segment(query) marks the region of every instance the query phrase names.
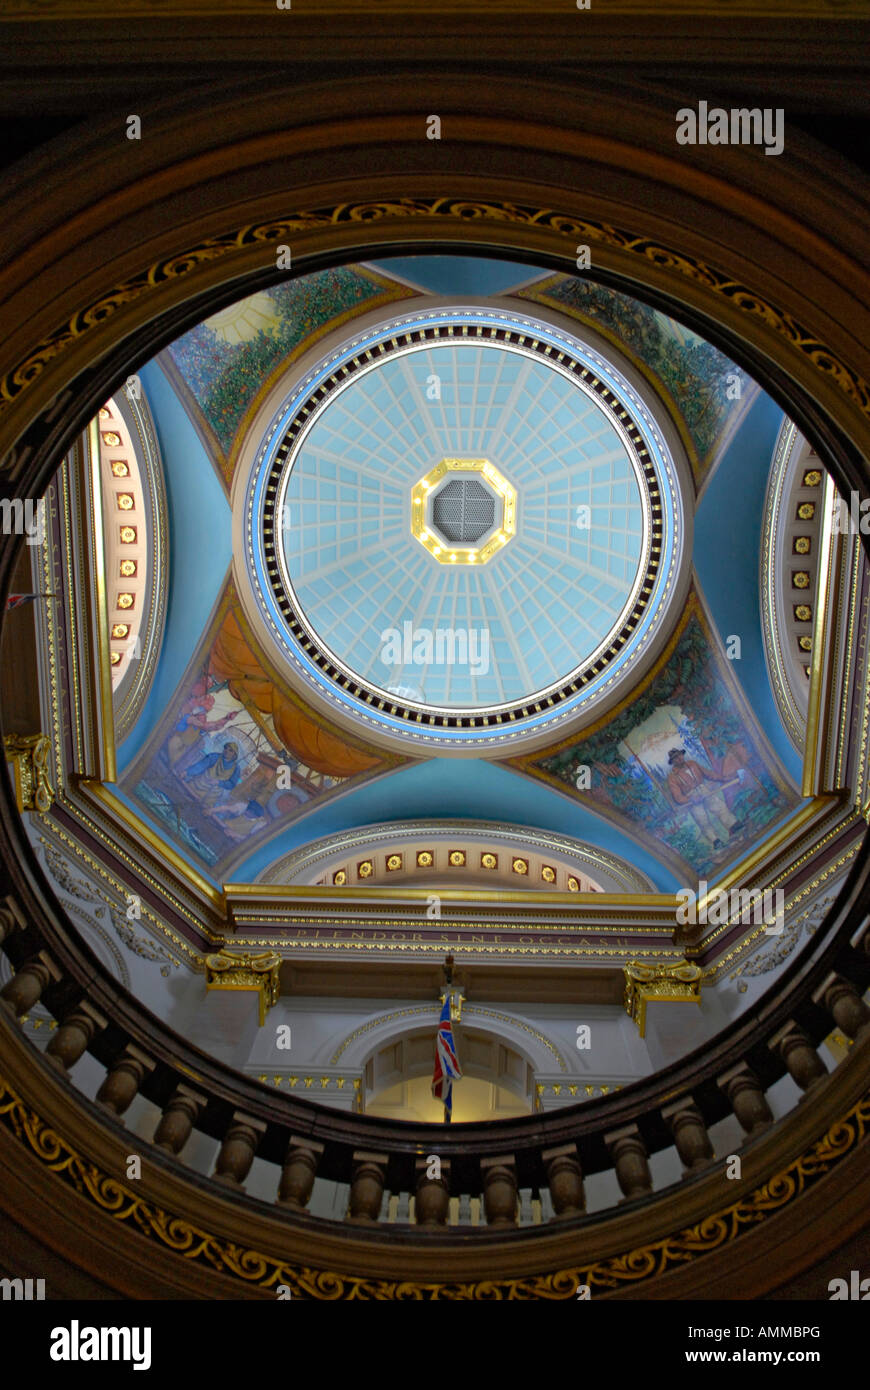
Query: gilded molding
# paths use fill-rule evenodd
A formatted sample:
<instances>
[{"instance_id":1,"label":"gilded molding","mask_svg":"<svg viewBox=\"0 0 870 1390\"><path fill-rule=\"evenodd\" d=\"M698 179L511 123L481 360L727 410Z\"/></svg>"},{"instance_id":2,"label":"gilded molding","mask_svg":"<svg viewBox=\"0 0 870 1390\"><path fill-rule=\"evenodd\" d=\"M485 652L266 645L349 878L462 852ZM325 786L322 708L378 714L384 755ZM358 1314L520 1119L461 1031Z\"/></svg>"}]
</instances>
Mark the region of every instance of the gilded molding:
<instances>
[{"instance_id":1,"label":"gilded molding","mask_svg":"<svg viewBox=\"0 0 870 1390\"><path fill-rule=\"evenodd\" d=\"M52 818L47 816L44 827L65 849L86 865L88 869L108 885L113 893L125 900L130 887L107 871L104 865L85 850L61 827ZM141 904L142 918L181 955L189 966L200 973L203 969L201 953L186 940L170 929L143 900ZM145 874L141 864L137 864L120 850L116 843L111 842L92 821L86 828L113 849L114 854L120 859L125 859L131 868L141 875L155 891L166 893L165 887ZM199 920L188 913L193 925L209 938L209 933ZM224 938L212 937L216 944ZM79 808L71 807L74 815Z\"/></svg>"},{"instance_id":2,"label":"gilded molding","mask_svg":"<svg viewBox=\"0 0 870 1390\"><path fill-rule=\"evenodd\" d=\"M607 1084L598 1083L592 1084L576 1082L546 1082L538 1081L535 1085L535 1099L537 1112L543 1110L542 1097L548 1094L558 1098L564 1095L575 1100L582 1091L581 1098L591 1099L596 1096L601 1097L622 1090L622 1084Z\"/></svg>"},{"instance_id":3,"label":"gilded molding","mask_svg":"<svg viewBox=\"0 0 870 1390\"><path fill-rule=\"evenodd\" d=\"M206 989L254 992L258 995L260 1027L264 1024L267 1011L277 1002L280 992L280 982L279 978L281 959L276 953L267 951L252 954L236 952L223 948L219 952L205 955Z\"/></svg>"},{"instance_id":4,"label":"gilded molding","mask_svg":"<svg viewBox=\"0 0 870 1390\"><path fill-rule=\"evenodd\" d=\"M487 458L444 458L418 481L411 493L411 533L441 565L452 563L468 564L475 563L485 564L516 533L516 491ZM500 519L494 534L492 529L475 544L449 542L434 529L429 510L429 503L435 487L450 471L482 473L490 486L490 495L494 492L501 501Z\"/></svg>"},{"instance_id":5,"label":"gilded molding","mask_svg":"<svg viewBox=\"0 0 870 1390\"><path fill-rule=\"evenodd\" d=\"M551 209L522 204L450 197L431 198L399 198L304 209L284 219L255 224L204 241L185 251L166 257L129 278L76 313L44 338L22 362L0 379L0 415L45 372L46 365L122 308L163 284L194 273L201 266L257 246L283 242L300 233L357 223L405 223L410 219L488 222L498 225L511 224L552 232L559 246L596 243L629 253L661 270L666 269L723 298L782 337L837 386L846 398L861 411L870 415L870 385L793 316L723 272L657 241L605 223L592 222Z\"/></svg>"},{"instance_id":6,"label":"gilded molding","mask_svg":"<svg viewBox=\"0 0 870 1390\"><path fill-rule=\"evenodd\" d=\"M684 960L675 963L649 966L634 960L624 967L625 984L624 1003L625 1012L637 1023L641 1038L645 1037L646 1008L648 1003L678 1003L692 1002L701 1005L700 991L702 972L698 966Z\"/></svg>"},{"instance_id":7,"label":"gilded molding","mask_svg":"<svg viewBox=\"0 0 870 1390\"><path fill-rule=\"evenodd\" d=\"M34 735L5 735L3 741L6 760L12 762L16 802L19 812L34 811L41 815L47 815L54 797L54 790L49 779L50 741L47 735L39 733Z\"/></svg>"},{"instance_id":8,"label":"gilded molding","mask_svg":"<svg viewBox=\"0 0 870 1390\"><path fill-rule=\"evenodd\" d=\"M344 851L350 856L365 849L385 853L425 836L442 845L446 839L465 834L470 838L463 842L469 851L495 842L506 851L517 849L568 858L577 870L593 879L602 872L615 878L620 892L644 894L655 891L652 880L628 861L596 846L543 830L531 830L498 822L459 820L449 822L418 819L356 828L318 839L281 857L258 877L258 884L290 884L302 874L322 863L327 867L336 854ZM431 868L431 861L422 861L417 868Z\"/></svg>"},{"instance_id":9,"label":"gilded molding","mask_svg":"<svg viewBox=\"0 0 870 1390\"><path fill-rule=\"evenodd\" d=\"M215 1270L247 1286L273 1292L280 1283L289 1287L294 1298L319 1301L357 1300L575 1300L579 1284L599 1294L639 1285L723 1248L788 1206L833 1169L856 1148L870 1128L870 1091L833 1124L812 1146L764 1184L696 1224L650 1244L584 1265L512 1279L491 1279L449 1283L376 1279L292 1264L219 1237L146 1200L123 1181L82 1156L22 1100L5 1078L0 1076L0 1121L27 1151L100 1214L200 1267Z\"/></svg>"},{"instance_id":10,"label":"gilded molding","mask_svg":"<svg viewBox=\"0 0 870 1390\"><path fill-rule=\"evenodd\" d=\"M117 744L132 730L150 692L160 655L165 624L169 589L169 544L168 509L161 456L153 420L143 391L139 399L126 390L116 393L124 409L129 410L133 426L134 446L137 455L148 535L148 579L145 597L146 612L142 615L139 631L141 649L133 672L128 680L123 681L116 692L115 733Z\"/></svg>"},{"instance_id":11,"label":"gilded molding","mask_svg":"<svg viewBox=\"0 0 870 1390\"><path fill-rule=\"evenodd\" d=\"M776 542L785 496L785 483L798 435L796 427L790 420L784 419L777 437L767 488L761 544L761 611L765 656L771 684L780 718L796 750L803 755L806 738L806 691L795 690L788 674L790 665L783 650L782 632L789 632L788 616L779 611L776 588L779 566L784 557L779 555ZM801 601L806 602L806 594L800 594Z\"/></svg>"}]
</instances>

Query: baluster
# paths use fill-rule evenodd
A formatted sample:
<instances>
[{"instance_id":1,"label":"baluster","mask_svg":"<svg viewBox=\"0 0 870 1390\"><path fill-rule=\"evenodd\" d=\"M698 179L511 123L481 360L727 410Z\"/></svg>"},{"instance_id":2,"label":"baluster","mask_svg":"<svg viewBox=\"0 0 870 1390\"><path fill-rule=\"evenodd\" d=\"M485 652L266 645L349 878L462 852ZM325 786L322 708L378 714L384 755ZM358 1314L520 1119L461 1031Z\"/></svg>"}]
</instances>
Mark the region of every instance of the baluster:
<instances>
[{"instance_id":1,"label":"baluster","mask_svg":"<svg viewBox=\"0 0 870 1390\"><path fill-rule=\"evenodd\" d=\"M853 984L837 973L831 973L813 995L813 1001L825 1008L832 1017L837 1027L850 1038L855 1039L865 1031L870 1023L870 1011Z\"/></svg>"},{"instance_id":2,"label":"baluster","mask_svg":"<svg viewBox=\"0 0 870 1390\"><path fill-rule=\"evenodd\" d=\"M745 1132L751 1136L760 1133L773 1122L773 1116L758 1078L746 1063L741 1062L718 1078L716 1083L725 1093L736 1117Z\"/></svg>"},{"instance_id":3,"label":"baluster","mask_svg":"<svg viewBox=\"0 0 870 1390\"><path fill-rule=\"evenodd\" d=\"M312 1192L319 1160L324 1150L323 1145L307 1138L292 1136L289 1141L281 1176L277 1204L303 1210L307 1205Z\"/></svg>"},{"instance_id":4,"label":"baluster","mask_svg":"<svg viewBox=\"0 0 870 1390\"><path fill-rule=\"evenodd\" d=\"M442 1160L440 1166L440 1177L430 1178L427 1173L429 1162L427 1158L421 1157L416 1160L416 1197L415 1208L417 1224L421 1226L438 1226L446 1224L449 1208L449 1184L450 1160Z\"/></svg>"},{"instance_id":5,"label":"baluster","mask_svg":"<svg viewBox=\"0 0 870 1390\"><path fill-rule=\"evenodd\" d=\"M255 1154L266 1128L265 1123L236 1111L224 1136L217 1159L213 1180L226 1186L244 1191L243 1182L250 1170Z\"/></svg>"},{"instance_id":6,"label":"baluster","mask_svg":"<svg viewBox=\"0 0 870 1390\"><path fill-rule=\"evenodd\" d=\"M702 1114L688 1095L663 1108L660 1113L671 1130L678 1154L684 1165L684 1177L708 1165L713 1160L714 1155Z\"/></svg>"},{"instance_id":7,"label":"baluster","mask_svg":"<svg viewBox=\"0 0 870 1390\"><path fill-rule=\"evenodd\" d=\"M623 1200L628 1200L649 1193L652 1189L652 1185L647 1152L637 1126L633 1124L604 1135L604 1141L614 1161L616 1175L620 1188L624 1195Z\"/></svg>"},{"instance_id":8,"label":"baluster","mask_svg":"<svg viewBox=\"0 0 870 1390\"><path fill-rule=\"evenodd\" d=\"M179 1155L190 1137L194 1125L201 1111L206 1105L206 1097L197 1093L184 1085L179 1085L168 1100L158 1123L154 1138L155 1145L175 1155Z\"/></svg>"},{"instance_id":9,"label":"baluster","mask_svg":"<svg viewBox=\"0 0 870 1390\"><path fill-rule=\"evenodd\" d=\"M353 1153L353 1165L348 1220L363 1223L372 1223L377 1221L381 1209L388 1155L358 1151Z\"/></svg>"},{"instance_id":10,"label":"baluster","mask_svg":"<svg viewBox=\"0 0 870 1390\"><path fill-rule=\"evenodd\" d=\"M46 1060L58 1071L65 1076L86 1051L96 1033L107 1027L107 1020L87 1002L83 1001L64 1017L57 1030L50 1039L45 1054Z\"/></svg>"},{"instance_id":11,"label":"baluster","mask_svg":"<svg viewBox=\"0 0 870 1390\"><path fill-rule=\"evenodd\" d=\"M553 1220L568 1219L581 1214L585 1209L585 1200L582 1171L575 1144L570 1144L545 1151L542 1156L554 1212Z\"/></svg>"},{"instance_id":12,"label":"baluster","mask_svg":"<svg viewBox=\"0 0 870 1390\"><path fill-rule=\"evenodd\" d=\"M0 901L0 945L8 939L14 931L24 929L26 922L16 901L12 896L8 895Z\"/></svg>"},{"instance_id":13,"label":"baluster","mask_svg":"<svg viewBox=\"0 0 870 1390\"><path fill-rule=\"evenodd\" d=\"M98 1104L115 1115L121 1116L133 1101L147 1072L153 1070L155 1063L131 1043L112 1064L97 1093L96 1099Z\"/></svg>"},{"instance_id":14,"label":"baluster","mask_svg":"<svg viewBox=\"0 0 870 1390\"><path fill-rule=\"evenodd\" d=\"M774 1035L769 1044L772 1049L778 1052L794 1081L804 1092L816 1086L828 1075L827 1070L805 1031L793 1022L789 1022Z\"/></svg>"},{"instance_id":15,"label":"baluster","mask_svg":"<svg viewBox=\"0 0 870 1390\"><path fill-rule=\"evenodd\" d=\"M518 1193L514 1159L512 1155L500 1157L482 1160L480 1165L484 1189L484 1206L488 1225L495 1226L516 1225Z\"/></svg>"},{"instance_id":16,"label":"baluster","mask_svg":"<svg viewBox=\"0 0 870 1390\"><path fill-rule=\"evenodd\" d=\"M0 991L0 1000L5 1010L17 1018L28 1011L36 1004L47 985L60 979L60 971L45 951L40 951L21 965L13 976Z\"/></svg>"}]
</instances>

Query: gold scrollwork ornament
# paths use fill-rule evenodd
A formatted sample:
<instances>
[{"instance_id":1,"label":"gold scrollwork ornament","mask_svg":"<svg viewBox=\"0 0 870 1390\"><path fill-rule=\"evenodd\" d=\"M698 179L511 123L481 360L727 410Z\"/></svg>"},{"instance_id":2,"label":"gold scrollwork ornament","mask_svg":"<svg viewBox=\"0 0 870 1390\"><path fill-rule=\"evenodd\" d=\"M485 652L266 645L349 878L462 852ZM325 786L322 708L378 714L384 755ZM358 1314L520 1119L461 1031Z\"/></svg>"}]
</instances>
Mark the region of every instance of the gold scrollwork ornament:
<instances>
[{"instance_id":1,"label":"gold scrollwork ornament","mask_svg":"<svg viewBox=\"0 0 870 1390\"><path fill-rule=\"evenodd\" d=\"M4 749L7 760L12 763L16 801L19 812L34 811L42 815L47 814L55 795L49 779L50 742L47 735L40 733L35 735L8 735L4 737Z\"/></svg>"}]
</instances>

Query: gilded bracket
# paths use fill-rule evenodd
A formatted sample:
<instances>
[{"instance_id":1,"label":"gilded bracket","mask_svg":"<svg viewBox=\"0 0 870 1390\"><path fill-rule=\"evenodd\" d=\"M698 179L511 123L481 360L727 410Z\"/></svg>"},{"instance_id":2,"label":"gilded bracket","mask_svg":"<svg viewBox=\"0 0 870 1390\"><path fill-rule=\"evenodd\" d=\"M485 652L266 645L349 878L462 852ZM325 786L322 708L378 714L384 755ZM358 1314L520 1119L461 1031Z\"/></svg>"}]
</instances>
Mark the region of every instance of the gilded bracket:
<instances>
[{"instance_id":1,"label":"gilded bracket","mask_svg":"<svg viewBox=\"0 0 870 1390\"><path fill-rule=\"evenodd\" d=\"M33 735L6 735L3 740L5 756L12 763L16 801L19 812L30 810L45 816L54 800L54 790L51 785L48 770L50 750L50 742L47 735L40 733Z\"/></svg>"},{"instance_id":2,"label":"gilded bracket","mask_svg":"<svg viewBox=\"0 0 870 1390\"><path fill-rule=\"evenodd\" d=\"M206 955L205 960L207 989L254 991L259 995L259 1025L263 1026L267 1011L276 1003L280 993L279 972L282 958L276 953L270 951L253 954L244 954L223 949L217 953Z\"/></svg>"},{"instance_id":3,"label":"gilded bracket","mask_svg":"<svg viewBox=\"0 0 870 1390\"><path fill-rule=\"evenodd\" d=\"M645 1037L646 1007L649 1002L693 1002L700 1004L700 985L702 974L700 967L682 960L667 964L650 966L634 961L624 967L625 984L624 1003L626 1012L638 1024L640 1036Z\"/></svg>"}]
</instances>

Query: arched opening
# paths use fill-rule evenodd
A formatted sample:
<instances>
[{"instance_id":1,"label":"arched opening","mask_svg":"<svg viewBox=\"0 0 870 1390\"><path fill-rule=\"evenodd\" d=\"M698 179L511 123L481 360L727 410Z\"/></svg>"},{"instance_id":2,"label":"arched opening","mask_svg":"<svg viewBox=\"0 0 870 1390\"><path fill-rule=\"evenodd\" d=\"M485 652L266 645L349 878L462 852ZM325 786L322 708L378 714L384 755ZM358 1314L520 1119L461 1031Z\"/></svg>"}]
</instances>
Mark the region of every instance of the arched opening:
<instances>
[{"instance_id":1,"label":"arched opening","mask_svg":"<svg viewBox=\"0 0 870 1390\"><path fill-rule=\"evenodd\" d=\"M480 1029L454 1024L454 1032L463 1078L455 1083L453 1093L453 1123L512 1118L532 1113L534 1092L534 1071L529 1059L497 1035ZM439 1122L443 1117L443 1106L430 1094L433 1065L433 1032L431 1028L408 1032L379 1046L364 1063L364 1109L367 1114L418 1123Z\"/></svg>"}]
</instances>

